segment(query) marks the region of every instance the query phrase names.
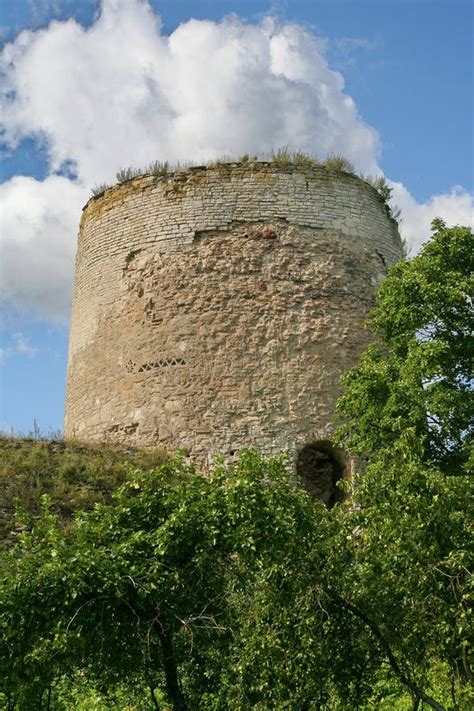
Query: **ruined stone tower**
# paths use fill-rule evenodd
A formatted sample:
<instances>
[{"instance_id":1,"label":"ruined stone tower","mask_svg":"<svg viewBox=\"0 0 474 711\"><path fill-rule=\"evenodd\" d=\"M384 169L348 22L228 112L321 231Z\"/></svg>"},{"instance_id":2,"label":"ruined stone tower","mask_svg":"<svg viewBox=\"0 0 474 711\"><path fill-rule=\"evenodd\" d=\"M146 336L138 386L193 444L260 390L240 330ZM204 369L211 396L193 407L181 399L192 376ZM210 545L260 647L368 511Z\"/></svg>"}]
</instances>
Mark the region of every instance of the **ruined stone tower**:
<instances>
[{"instance_id":1,"label":"ruined stone tower","mask_svg":"<svg viewBox=\"0 0 474 711\"><path fill-rule=\"evenodd\" d=\"M91 199L84 209L79 236L70 341L65 430L66 437L90 441L107 440L175 449L185 447L201 461L251 445L267 455L287 451L310 469L318 457L331 457L335 402L340 392L340 373L355 364L369 341L363 328L375 291L388 266L401 257L401 243L396 227L379 195L370 185L353 175L328 171L324 167L284 166L261 162L194 168L162 177L143 176L114 187Z\"/></svg>"}]
</instances>

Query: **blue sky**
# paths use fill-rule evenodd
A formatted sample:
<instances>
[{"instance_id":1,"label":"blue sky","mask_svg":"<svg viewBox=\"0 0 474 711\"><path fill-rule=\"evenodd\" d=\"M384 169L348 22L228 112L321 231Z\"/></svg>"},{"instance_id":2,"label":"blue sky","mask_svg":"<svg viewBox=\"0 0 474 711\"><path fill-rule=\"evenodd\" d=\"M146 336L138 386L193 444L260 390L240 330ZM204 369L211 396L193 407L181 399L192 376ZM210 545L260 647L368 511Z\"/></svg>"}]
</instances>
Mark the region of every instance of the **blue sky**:
<instances>
[{"instance_id":1,"label":"blue sky","mask_svg":"<svg viewBox=\"0 0 474 711\"><path fill-rule=\"evenodd\" d=\"M472 213L473 117L473 3L460 0L351 0L294 0L271 2L239 0L153 0L148 11L140 0L105 0L100 18L95 0L4 0L0 8L0 30L3 44L2 145L0 240L2 316L0 353L1 427L28 433L35 421L44 432L62 428L69 302L75 239L81 208L93 184L112 179L115 170L136 160L186 157L179 150L195 158L289 144L321 154L329 149L347 153L363 172L383 172L393 183L396 200L403 210L402 232L415 251L429 235L429 221L439 213L450 223L467 223ZM118 110L108 115L110 102L117 102ZM280 123L274 119L274 107L279 106ZM295 96L303 108L298 114Z\"/></svg>"}]
</instances>

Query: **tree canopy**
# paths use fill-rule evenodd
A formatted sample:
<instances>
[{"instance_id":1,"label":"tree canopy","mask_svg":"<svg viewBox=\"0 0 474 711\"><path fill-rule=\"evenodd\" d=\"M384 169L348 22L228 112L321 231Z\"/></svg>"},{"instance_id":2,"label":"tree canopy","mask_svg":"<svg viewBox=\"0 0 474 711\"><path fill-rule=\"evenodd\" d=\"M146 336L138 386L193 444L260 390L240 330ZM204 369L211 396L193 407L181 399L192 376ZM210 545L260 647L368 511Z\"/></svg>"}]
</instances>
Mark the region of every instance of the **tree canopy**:
<instances>
[{"instance_id":1,"label":"tree canopy","mask_svg":"<svg viewBox=\"0 0 474 711\"><path fill-rule=\"evenodd\" d=\"M47 511L36 521L31 532L23 534L12 555L5 555L6 574L0 593L4 693L13 708L27 708L27 699L40 699L55 677L80 670L109 685L131 678L148 687L154 704L158 705L155 689L161 689L175 709L198 708L226 708L226 698L283 694L289 698L297 692L296 659L284 661L288 680L295 679L287 688L281 680L277 692L271 689L274 672L268 659L258 676L236 652L251 644L238 628L251 603L258 586L268 587L270 579L281 589L290 588L286 600L294 594L300 557L307 562L325 527L318 527L312 500L298 487L282 460L264 460L250 452L242 454L234 468L218 466L208 478L200 475L180 457L149 471L131 470L128 482L117 491L114 504L98 504L65 528L58 516ZM282 653L281 630L275 635L279 642L260 637L266 653ZM253 638L253 623L243 627ZM258 645L252 652L261 658L263 651ZM297 625L298 619L287 610L286 614Z\"/></svg>"},{"instance_id":2,"label":"tree canopy","mask_svg":"<svg viewBox=\"0 0 474 711\"><path fill-rule=\"evenodd\" d=\"M340 569L342 555L347 563L343 576L339 576L339 593L375 624L396 657L416 703L421 699L414 687L427 687L429 671L439 663L451 678L453 693L450 703L454 709L471 698L472 664L469 660L473 585L472 580L473 539L471 521L472 482L473 364L472 334L474 322L472 306L474 243L472 230L461 227L447 228L441 220L433 221L433 238L416 258L395 265L380 288L370 325L377 338L358 366L345 375L346 390L337 407L345 420L340 432L340 443L369 460L355 483L354 506L342 519L337 538L341 549L334 554L335 575ZM457 688L464 701L457 700L453 689Z\"/></svg>"},{"instance_id":3,"label":"tree canopy","mask_svg":"<svg viewBox=\"0 0 474 711\"><path fill-rule=\"evenodd\" d=\"M350 371L345 377L346 391L339 403L339 409L346 419L346 440L354 452L374 454L405 442L409 452L419 448L422 461L433 465L451 476L472 470L472 442L473 422L474 240L472 231L465 227L447 228L443 220L437 219L432 224L433 239L426 244L420 254L409 261L401 261L393 267L379 289L376 306L370 321L370 327L378 339L368 350L359 366Z\"/></svg>"}]
</instances>

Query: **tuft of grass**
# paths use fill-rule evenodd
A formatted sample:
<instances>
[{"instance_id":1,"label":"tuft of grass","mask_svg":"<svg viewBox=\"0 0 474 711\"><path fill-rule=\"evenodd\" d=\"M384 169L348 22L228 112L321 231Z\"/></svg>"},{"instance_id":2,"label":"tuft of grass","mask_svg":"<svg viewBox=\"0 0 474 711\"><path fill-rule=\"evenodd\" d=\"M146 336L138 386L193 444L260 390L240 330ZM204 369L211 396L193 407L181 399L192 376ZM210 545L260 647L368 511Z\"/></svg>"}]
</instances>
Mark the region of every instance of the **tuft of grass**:
<instances>
[{"instance_id":1,"label":"tuft of grass","mask_svg":"<svg viewBox=\"0 0 474 711\"><path fill-rule=\"evenodd\" d=\"M370 184L379 194L383 198L386 203L391 198L392 190L388 185L385 176L361 176L364 180Z\"/></svg>"},{"instance_id":2,"label":"tuft of grass","mask_svg":"<svg viewBox=\"0 0 474 711\"><path fill-rule=\"evenodd\" d=\"M293 162L298 165L312 167L320 165L320 162L317 157L309 154L307 154L302 151L296 151L293 155Z\"/></svg>"},{"instance_id":3,"label":"tuft of grass","mask_svg":"<svg viewBox=\"0 0 474 711\"><path fill-rule=\"evenodd\" d=\"M238 162L238 159L229 155L224 154L220 156L217 156L214 160L206 162L205 165L209 168L216 168L226 166L232 163Z\"/></svg>"},{"instance_id":4,"label":"tuft of grass","mask_svg":"<svg viewBox=\"0 0 474 711\"><path fill-rule=\"evenodd\" d=\"M176 172L180 172L188 170L194 166L194 167L198 164L191 162L193 161L178 161L170 165L170 173Z\"/></svg>"},{"instance_id":5,"label":"tuft of grass","mask_svg":"<svg viewBox=\"0 0 474 711\"><path fill-rule=\"evenodd\" d=\"M361 176L360 177L370 184L378 193L384 201L389 212L390 217L395 220L399 224L401 221L401 208L395 204L391 204L392 191L384 176ZM408 255L406 242L403 246L404 256Z\"/></svg>"},{"instance_id":6,"label":"tuft of grass","mask_svg":"<svg viewBox=\"0 0 474 711\"><path fill-rule=\"evenodd\" d=\"M257 162L259 159L257 155L244 154L239 158L237 160L238 163L242 163L244 164Z\"/></svg>"},{"instance_id":7,"label":"tuft of grass","mask_svg":"<svg viewBox=\"0 0 474 711\"><path fill-rule=\"evenodd\" d=\"M131 167L126 167L128 168L123 168L119 170L116 174L116 178L119 183L123 183L136 177L143 175L144 171L140 169L138 169Z\"/></svg>"},{"instance_id":8,"label":"tuft of grass","mask_svg":"<svg viewBox=\"0 0 474 711\"><path fill-rule=\"evenodd\" d=\"M150 173L155 176L160 177L167 176L170 172L170 165L168 161L161 161L155 160L149 165L145 172Z\"/></svg>"},{"instance_id":9,"label":"tuft of grass","mask_svg":"<svg viewBox=\"0 0 474 711\"><path fill-rule=\"evenodd\" d=\"M381 175L375 176L371 175L363 176L361 175L362 178L374 188L378 192L388 187L385 176Z\"/></svg>"},{"instance_id":10,"label":"tuft of grass","mask_svg":"<svg viewBox=\"0 0 474 711\"><path fill-rule=\"evenodd\" d=\"M342 172L350 173L356 175L354 166L344 155L335 153L330 153L322 164L322 166L328 170Z\"/></svg>"},{"instance_id":11,"label":"tuft of grass","mask_svg":"<svg viewBox=\"0 0 474 711\"><path fill-rule=\"evenodd\" d=\"M292 153L286 145L285 147L281 147L276 150L272 149L270 159L272 163L278 166L284 167L290 165L292 162Z\"/></svg>"},{"instance_id":12,"label":"tuft of grass","mask_svg":"<svg viewBox=\"0 0 474 711\"><path fill-rule=\"evenodd\" d=\"M316 157L301 151L291 151L287 145L276 150L272 150L270 156L270 161L274 164L282 167L290 165L295 165L311 167L319 165L319 161Z\"/></svg>"},{"instance_id":13,"label":"tuft of grass","mask_svg":"<svg viewBox=\"0 0 474 711\"><path fill-rule=\"evenodd\" d=\"M111 185L106 183L102 183L104 184L99 184L95 186L91 189L93 196L97 196L102 194L107 189L111 187Z\"/></svg>"}]
</instances>

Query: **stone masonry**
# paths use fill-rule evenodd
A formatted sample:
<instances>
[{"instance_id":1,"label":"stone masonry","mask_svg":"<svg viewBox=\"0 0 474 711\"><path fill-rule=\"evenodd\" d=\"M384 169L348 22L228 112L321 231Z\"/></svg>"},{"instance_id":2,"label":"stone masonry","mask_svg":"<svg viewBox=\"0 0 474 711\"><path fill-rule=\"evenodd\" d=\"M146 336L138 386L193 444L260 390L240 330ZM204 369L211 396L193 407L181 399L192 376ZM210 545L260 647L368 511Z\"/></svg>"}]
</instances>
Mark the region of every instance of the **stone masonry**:
<instances>
[{"instance_id":1,"label":"stone masonry","mask_svg":"<svg viewBox=\"0 0 474 711\"><path fill-rule=\"evenodd\" d=\"M373 302L374 292L390 265L402 256L401 243L397 228L381 198L369 184L350 174L331 172L322 167L282 166L262 162L194 168L159 178L147 175L109 189L89 201L83 212L79 236L70 341L65 430L66 438L188 449L196 459L208 461L218 453L228 454L251 445L267 455L288 451L295 459L304 447L330 442L335 426L334 412L342 372L355 364L370 340L363 326Z\"/></svg>"}]
</instances>

